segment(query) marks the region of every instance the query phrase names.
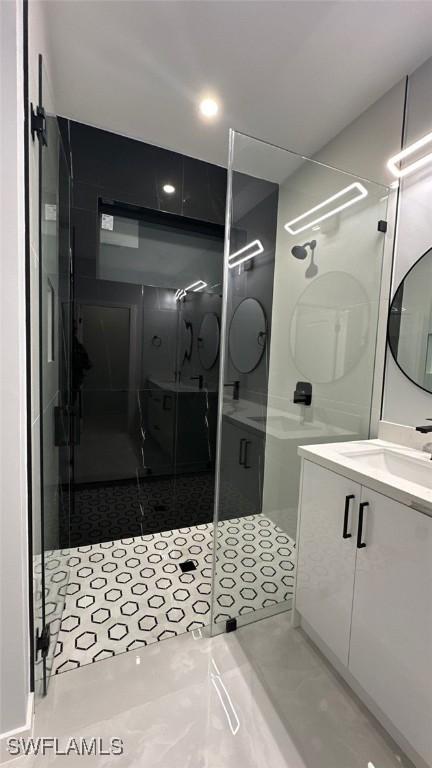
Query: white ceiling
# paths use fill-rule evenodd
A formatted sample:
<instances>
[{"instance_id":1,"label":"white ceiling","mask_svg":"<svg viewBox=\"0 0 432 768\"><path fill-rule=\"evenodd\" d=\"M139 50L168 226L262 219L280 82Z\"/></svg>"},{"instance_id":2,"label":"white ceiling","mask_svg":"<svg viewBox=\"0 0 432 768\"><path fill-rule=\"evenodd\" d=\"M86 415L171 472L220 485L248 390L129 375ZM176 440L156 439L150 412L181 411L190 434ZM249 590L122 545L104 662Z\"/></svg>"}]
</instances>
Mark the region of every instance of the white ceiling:
<instances>
[{"instance_id":1,"label":"white ceiling","mask_svg":"<svg viewBox=\"0 0 432 768\"><path fill-rule=\"evenodd\" d=\"M58 113L225 166L227 155L228 131L230 127L308 155L313 154L398 81L432 55L432 2L384 0L350 2L247 0L44 0L44 13L48 34L48 61ZM223 105L221 117L212 124L204 124L197 115L197 100L209 90L219 97Z\"/></svg>"}]
</instances>

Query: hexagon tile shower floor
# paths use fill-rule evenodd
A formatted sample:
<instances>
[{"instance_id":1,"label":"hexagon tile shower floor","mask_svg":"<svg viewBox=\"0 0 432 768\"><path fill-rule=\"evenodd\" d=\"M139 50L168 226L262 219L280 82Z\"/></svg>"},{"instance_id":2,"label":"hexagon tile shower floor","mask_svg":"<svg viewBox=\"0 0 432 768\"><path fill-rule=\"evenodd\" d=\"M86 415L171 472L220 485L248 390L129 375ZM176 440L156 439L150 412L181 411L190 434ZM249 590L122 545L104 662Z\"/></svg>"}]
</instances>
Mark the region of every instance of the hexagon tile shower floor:
<instances>
[{"instance_id":1,"label":"hexagon tile shower floor","mask_svg":"<svg viewBox=\"0 0 432 768\"><path fill-rule=\"evenodd\" d=\"M212 579L213 524L208 523L170 531L53 552L50 557L51 567L47 569L48 611L57 604L56 595L66 593L66 603L62 619L56 618L51 632L59 631L52 672L59 673L208 625L210 618ZM294 541L262 513L220 522L218 526L216 600L215 619L221 621L282 602L292 597L295 571L296 554ZM183 573L179 564L189 559L195 562L196 570ZM62 564L67 563L71 572L66 584Z\"/></svg>"}]
</instances>

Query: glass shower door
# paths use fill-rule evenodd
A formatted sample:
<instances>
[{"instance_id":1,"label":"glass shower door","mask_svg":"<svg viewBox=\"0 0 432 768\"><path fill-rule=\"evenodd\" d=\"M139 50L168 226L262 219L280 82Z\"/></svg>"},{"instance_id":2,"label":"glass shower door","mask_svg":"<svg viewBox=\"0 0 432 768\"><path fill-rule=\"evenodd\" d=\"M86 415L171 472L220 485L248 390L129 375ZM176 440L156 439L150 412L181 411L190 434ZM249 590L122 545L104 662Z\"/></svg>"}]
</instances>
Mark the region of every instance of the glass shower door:
<instances>
[{"instance_id":1,"label":"glass shower door","mask_svg":"<svg viewBox=\"0 0 432 768\"><path fill-rule=\"evenodd\" d=\"M230 620L240 624L291 608L295 580L297 515L300 475L299 445L365 439L369 434L384 236L377 223L386 219L388 189L243 135L231 133L224 284L215 527L216 554L213 605L213 631L224 630Z\"/></svg>"},{"instance_id":2,"label":"glass shower door","mask_svg":"<svg viewBox=\"0 0 432 768\"><path fill-rule=\"evenodd\" d=\"M37 696L46 693L54 656L68 582L69 567L68 558L71 473L71 322L70 183L70 176L68 164L42 63L40 58L39 85L39 106L45 110L45 118L34 138L38 143L38 247L39 255L38 266L39 402L36 406L39 415L33 426L39 445L33 447L40 457L40 496L34 498L33 513L34 615L35 631L35 689Z\"/></svg>"}]
</instances>

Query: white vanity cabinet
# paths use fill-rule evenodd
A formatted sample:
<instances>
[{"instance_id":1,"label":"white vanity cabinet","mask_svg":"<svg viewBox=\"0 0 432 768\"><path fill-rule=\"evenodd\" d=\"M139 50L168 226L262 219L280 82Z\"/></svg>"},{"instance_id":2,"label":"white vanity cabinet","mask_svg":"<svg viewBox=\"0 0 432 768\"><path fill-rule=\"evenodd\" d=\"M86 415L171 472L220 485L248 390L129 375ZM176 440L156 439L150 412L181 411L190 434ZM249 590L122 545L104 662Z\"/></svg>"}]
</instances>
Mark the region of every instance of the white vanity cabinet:
<instances>
[{"instance_id":1,"label":"white vanity cabinet","mask_svg":"<svg viewBox=\"0 0 432 768\"><path fill-rule=\"evenodd\" d=\"M428 765L432 765L432 517L309 461L303 460L302 487L299 526L299 557L295 608L317 638L323 642L323 650L329 649L347 672L346 680L358 683L357 692L366 693L366 703L376 705L372 709L385 725L393 727L395 737L401 733L404 747L408 744ZM345 499L351 494L345 531L352 536L344 539ZM363 507L363 526L359 537L359 506Z\"/></svg>"},{"instance_id":2,"label":"white vanity cabinet","mask_svg":"<svg viewBox=\"0 0 432 768\"><path fill-rule=\"evenodd\" d=\"M348 664L348 657L356 552L353 512L360 499L361 486L318 465L305 461L303 467L300 543L297 578L296 605L297 609L343 664Z\"/></svg>"}]
</instances>

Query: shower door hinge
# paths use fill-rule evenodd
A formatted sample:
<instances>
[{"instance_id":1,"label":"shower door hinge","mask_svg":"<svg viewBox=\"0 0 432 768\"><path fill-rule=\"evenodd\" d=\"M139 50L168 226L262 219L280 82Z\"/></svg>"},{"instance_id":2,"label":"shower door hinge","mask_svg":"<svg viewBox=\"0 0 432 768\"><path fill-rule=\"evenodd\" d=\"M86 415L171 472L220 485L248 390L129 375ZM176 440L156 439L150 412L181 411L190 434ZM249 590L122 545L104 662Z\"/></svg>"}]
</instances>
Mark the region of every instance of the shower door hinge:
<instances>
[{"instance_id":1,"label":"shower door hinge","mask_svg":"<svg viewBox=\"0 0 432 768\"><path fill-rule=\"evenodd\" d=\"M383 220L379 220L378 222L378 226L377 228L379 232L386 233L387 231L387 221Z\"/></svg>"},{"instance_id":2,"label":"shower door hinge","mask_svg":"<svg viewBox=\"0 0 432 768\"><path fill-rule=\"evenodd\" d=\"M36 640L35 651L36 659L38 658L39 652L41 652L42 658L46 658L48 654L50 643L50 635L49 626L47 623L43 628L41 633L39 635L39 629L36 630Z\"/></svg>"},{"instance_id":3,"label":"shower door hinge","mask_svg":"<svg viewBox=\"0 0 432 768\"><path fill-rule=\"evenodd\" d=\"M237 628L237 619L235 618L231 618L226 621L226 632L228 633L236 630Z\"/></svg>"},{"instance_id":4,"label":"shower door hinge","mask_svg":"<svg viewBox=\"0 0 432 768\"><path fill-rule=\"evenodd\" d=\"M33 141L36 135L38 139L41 144L47 146L47 137L46 114L44 108L40 106L36 106L36 110L31 103L30 107L31 109L31 133Z\"/></svg>"}]
</instances>

